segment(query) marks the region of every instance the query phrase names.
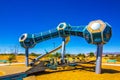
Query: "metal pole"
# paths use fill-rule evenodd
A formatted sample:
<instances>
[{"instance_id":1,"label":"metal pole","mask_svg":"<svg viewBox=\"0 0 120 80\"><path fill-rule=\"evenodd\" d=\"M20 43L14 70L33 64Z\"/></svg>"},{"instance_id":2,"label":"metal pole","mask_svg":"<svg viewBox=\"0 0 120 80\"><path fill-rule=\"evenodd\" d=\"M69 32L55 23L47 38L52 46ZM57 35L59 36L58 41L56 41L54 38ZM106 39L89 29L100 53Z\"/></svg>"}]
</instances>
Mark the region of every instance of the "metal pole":
<instances>
[{"instance_id":1,"label":"metal pole","mask_svg":"<svg viewBox=\"0 0 120 80\"><path fill-rule=\"evenodd\" d=\"M25 64L28 68L29 64L29 58L28 60L29 56L29 49L27 47L25 50Z\"/></svg>"},{"instance_id":2,"label":"metal pole","mask_svg":"<svg viewBox=\"0 0 120 80\"><path fill-rule=\"evenodd\" d=\"M64 63L64 59L65 51L65 38L62 38L62 48L61 57L62 63Z\"/></svg>"},{"instance_id":3,"label":"metal pole","mask_svg":"<svg viewBox=\"0 0 120 80\"><path fill-rule=\"evenodd\" d=\"M103 48L103 44L98 44L97 47L97 53L96 57L97 55L96 60L96 66L95 70L96 74L100 74L101 73L101 69L102 57Z\"/></svg>"}]
</instances>

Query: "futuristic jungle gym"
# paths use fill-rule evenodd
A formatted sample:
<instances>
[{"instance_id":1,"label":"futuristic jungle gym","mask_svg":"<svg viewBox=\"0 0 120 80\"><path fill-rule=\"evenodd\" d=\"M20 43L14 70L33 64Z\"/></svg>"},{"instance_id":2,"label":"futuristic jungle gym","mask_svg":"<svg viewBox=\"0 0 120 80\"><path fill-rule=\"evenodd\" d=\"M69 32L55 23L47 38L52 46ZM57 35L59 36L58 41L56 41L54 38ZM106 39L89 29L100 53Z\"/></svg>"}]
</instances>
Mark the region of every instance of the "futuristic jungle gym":
<instances>
[{"instance_id":1,"label":"futuristic jungle gym","mask_svg":"<svg viewBox=\"0 0 120 80\"><path fill-rule=\"evenodd\" d=\"M96 21L91 21L88 25L84 26L72 26L69 24L65 23L61 23L55 28L57 29L50 30L44 33L45 32L38 34L30 34L26 33L22 35L19 39L19 41L21 45L21 46L25 48L26 60L26 66L29 66L29 48L31 48L35 47L35 45L44 41L55 38L60 37L62 38L62 44L49 52L40 56L39 56L33 60L30 64L30 65L34 65L35 62L39 61L39 59L58 50L61 49L62 49L61 56L63 65L65 63L64 59L65 51L65 47L68 42L69 42L70 38L70 36L76 36L84 38L89 44L92 44L97 45L97 49L96 62L96 66L95 70L96 74L100 74L101 72L101 64L103 48L103 45L107 43L110 39L112 34L112 30L110 25L106 22L104 22L101 20L94 20Z\"/></svg>"}]
</instances>

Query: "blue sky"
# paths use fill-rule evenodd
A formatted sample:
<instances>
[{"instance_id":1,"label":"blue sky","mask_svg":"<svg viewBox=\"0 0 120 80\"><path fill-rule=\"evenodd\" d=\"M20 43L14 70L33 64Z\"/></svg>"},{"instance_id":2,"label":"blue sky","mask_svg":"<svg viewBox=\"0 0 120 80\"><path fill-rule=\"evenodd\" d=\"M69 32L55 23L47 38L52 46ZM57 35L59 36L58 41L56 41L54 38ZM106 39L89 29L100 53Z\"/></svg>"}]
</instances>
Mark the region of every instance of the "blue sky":
<instances>
[{"instance_id":1,"label":"blue sky","mask_svg":"<svg viewBox=\"0 0 120 80\"><path fill-rule=\"evenodd\" d=\"M107 43L104 47L104 52L120 52L120 36L119 32L120 22L120 1L118 0L0 0L0 52L13 51L14 47L17 45L19 49L20 52L22 52L25 50L19 45L18 38L24 33L37 33L46 31L50 29L56 28L57 25L61 22L66 22L74 26L83 25L87 25L90 21L100 19L104 21L109 23L112 27L112 32L113 34L111 39L109 43ZM80 37L71 37L71 39L69 43L66 47L66 52L69 53L84 53L93 51L94 53L96 50L96 46L94 45L88 44L85 40ZM55 39L49 40L38 44L38 45L35 46L35 48L29 50L32 52L44 53L45 52L44 49L48 50L48 51L54 48L53 45L54 41L56 46L60 45L62 40L61 38L57 38Z\"/></svg>"}]
</instances>

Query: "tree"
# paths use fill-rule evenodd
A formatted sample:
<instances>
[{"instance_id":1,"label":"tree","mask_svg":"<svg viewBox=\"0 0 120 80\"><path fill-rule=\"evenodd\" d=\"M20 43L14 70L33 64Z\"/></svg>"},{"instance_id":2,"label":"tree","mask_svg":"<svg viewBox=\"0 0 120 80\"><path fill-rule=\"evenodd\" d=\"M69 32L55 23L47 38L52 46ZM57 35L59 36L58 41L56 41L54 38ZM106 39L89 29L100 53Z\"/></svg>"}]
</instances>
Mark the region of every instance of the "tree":
<instances>
[{"instance_id":1,"label":"tree","mask_svg":"<svg viewBox=\"0 0 120 80\"><path fill-rule=\"evenodd\" d=\"M80 57L82 54L80 53L76 55Z\"/></svg>"},{"instance_id":2,"label":"tree","mask_svg":"<svg viewBox=\"0 0 120 80\"><path fill-rule=\"evenodd\" d=\"M61 57L61 54L57 52L54 54L54 57Z\"/></svg>"},{"instance_id":3,"label":"tree","mask_svg":"<svg viewBox=\"0 0 120 80\"><path fill-rule=\"evenodd\" d=\"M67 57L69 57L72 56L68 53L64 55Z\"/></svg>"},{"instance_id":4,"label":"tree","mask_svg":"<svg viewBox=\"0 0 120 80\"><path fill-rule=\"evenodd\" d=\"M105 57L108 57L108 54L106 54Z\"/></svg>"},{"instance_id":5,"label":"tree","mask_svg":"<svg viewBox=\"0 0 120 80\"><path fill-rule=\"evenodd\" d=\"M89 55L90 57L94 57L95 56L93 52L90 52Z\"/></svg>"},{"instance_id":6,"label":"tree","mask_svg":"<svg viewBox=\"0 0 120 80\"><path fill-rule=\"evenodd\" d=\"M85 58L85 54L84 53L80 53L76 56L80 57Z\"/></svg>"},{"instance_id":7,"label":"tree","mask_svg":"<svg viewBox=\"0 0 120 80\"><path fill-rule=\"evenodd\" d=\"M31 56L35 56L36 57L41 55L42 54L37 54L32 52L30 55Z\"/></svg>"},{"instance_id":8,"label":"tree","mask_svg":"<svg viewBox=\"0 0 120 80\"><path fill-rule=\"evenodd\" d=\"M81 57L84 58L85 58L85 54L81 54Z\"/></svg>"}]
</instances>

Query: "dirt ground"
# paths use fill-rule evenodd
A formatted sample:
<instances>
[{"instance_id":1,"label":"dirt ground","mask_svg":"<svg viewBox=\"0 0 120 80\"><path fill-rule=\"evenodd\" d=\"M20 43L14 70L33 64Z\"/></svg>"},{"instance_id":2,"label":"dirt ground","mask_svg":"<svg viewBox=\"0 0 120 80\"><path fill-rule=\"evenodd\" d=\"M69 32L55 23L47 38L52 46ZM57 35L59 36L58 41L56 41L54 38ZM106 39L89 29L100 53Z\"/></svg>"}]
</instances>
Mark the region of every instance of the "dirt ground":
<instances>
[{"instance_id":1,"label":"dirt ground","mask_svg":"<svg viewBox=\"0 0 120 80\"><path fill-rule=\"evenodd\" d=\"M35 79L38 80L120 80L120 67L118 66L102 66L102 74L97 74L93 71L96 71L94 70L94 66L92 65L80 65L82 66L78 66L77 69L70 69L69 71L69 69L61 71L52 71L54 72L48 71L42 74L38 73L40 74L35 75Z\"/></svg>"},{"instance_id":2,"label":"dirt ground","mask_svg":"<svg viewBox=\"0 0 120 80\"><path fill-rule=\"evenodd\" d=\"M76 67L65 67L64 69L61 67L58 68L58 70L50 70L48 69L44 72L40 72L38 73L25 78L23 79L26 80L120 80L120 66L110 66L102 65L102 74L96 74L95 71L95 65L87 64L80 64L80 65L75 68ZM24 71L25 71L29 68L25 67L22 63L21 65L17 65L5 66L0 66L0 73L1 77L3 75L16 73Z\"/></svg>"},{"instance_id":3,"label":"dirt ground","mask_svg":"<svg viewBox=\"0 0 120 80\"><path fill-rule=\"evenodd\" d=\"M76 67L65 67L64 69L60 67L58 70L51 70L47 69L46 71L41 73L41 72L38 73L25 78L23 79L26 80L120 80L120 66L104 65L102 65L102 74L96 74L95 71L95 65L91 64L80 64L80 65L75 68ZM17 65L19 64L15 65L12 65L8 66L10 65L4 66L0 66L0 76L10 74L21 72L26 71L28 68L29 70L29 67L25 67L25 66L26 65L22 64ZM20 56L18 57L17 58L18 62L24 62L24 56ZM103 62L107 62L106 61L103 57ZM6 59L6 57L1 57L4 59ZM93 61L95 59L94 57Z\"/></svg>"},{"instance_id":4,"label":"dirt ground","mask_svg":"<svg viewBox=\"0 0 120 80\"><path fill-rule=\"evenodd\" d=\"M20 65L16 64L18 65L12 65L8 66L10 65L4 66L0 66L0 70L1 76L4 75L12 74L26 71L26 70L30 68L28 67L27 67L23 64L18 64Z\"/></svg>"}]
</instances>

